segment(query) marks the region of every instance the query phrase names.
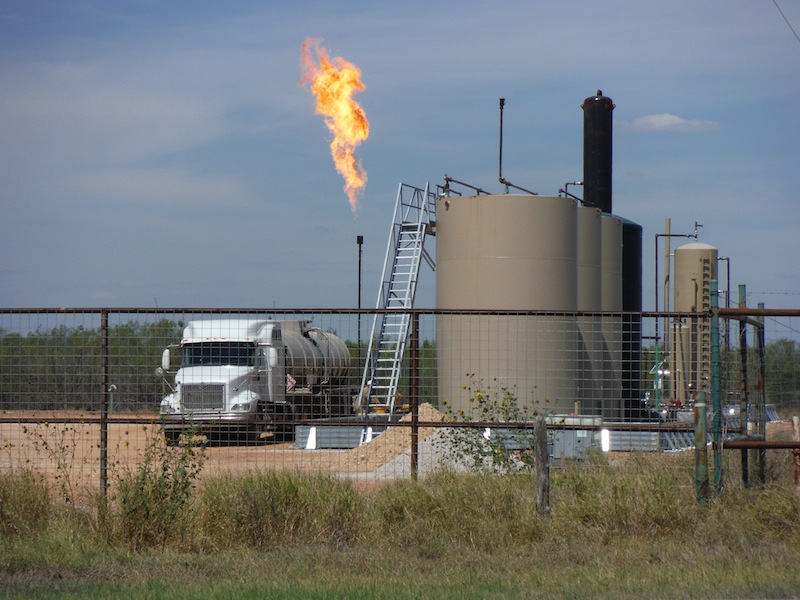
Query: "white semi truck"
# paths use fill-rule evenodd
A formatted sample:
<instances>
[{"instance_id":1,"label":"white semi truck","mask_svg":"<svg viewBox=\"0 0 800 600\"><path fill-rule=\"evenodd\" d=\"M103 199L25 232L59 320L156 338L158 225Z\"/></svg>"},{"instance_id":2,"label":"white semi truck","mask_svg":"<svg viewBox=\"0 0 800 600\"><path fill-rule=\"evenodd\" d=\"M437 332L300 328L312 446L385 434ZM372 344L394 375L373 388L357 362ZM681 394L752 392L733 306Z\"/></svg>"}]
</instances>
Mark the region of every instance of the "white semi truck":
<instances>
[{"instance_id":1,"label":"white semi truck","mask_svg":"<svg viewBox=\"0 0 800 600\"><path fill-rule=\"evenodd\" d=\"M352 398L356 388L349 384L350 351L342 339L333 334L311 326L309 320L208 319L192 321L186 325L180 345L180 369L171 372L170 347L163 351L161 368L157 370L172 391L161 400L159 416L168 442L177 443L183 433L217 435L242 441L256 442L276 433L289 433L292 427L276 425L274 421L285 421L294 418L314 418L344 416L352 413ZM167 379L174 373L174 384Z\"/></svg>"}]
</instances>

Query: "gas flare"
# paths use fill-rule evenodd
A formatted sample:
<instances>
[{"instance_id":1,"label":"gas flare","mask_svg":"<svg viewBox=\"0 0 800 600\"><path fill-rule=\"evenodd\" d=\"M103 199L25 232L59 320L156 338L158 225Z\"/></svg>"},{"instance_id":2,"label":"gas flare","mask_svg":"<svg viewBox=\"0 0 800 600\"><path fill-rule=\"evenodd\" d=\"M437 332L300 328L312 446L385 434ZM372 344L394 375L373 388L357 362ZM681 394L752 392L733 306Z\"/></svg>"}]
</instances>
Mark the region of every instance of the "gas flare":
<instances>
[{"instance_id":1,"label":"gas flare","mask_svg":"<svg viewBox=\"0 0 800 600\"><path fill-rule=\"evenodd\" d=\"M364 90L366 86L360 80L361 73L359 68L340 57L329 58L319 39L307 38L302 46L301 59L302 74L301 85L309 85L316 98L316 113L323 115L327 127L334 136L330 145L331 153L336 169L345 180L344 189L348 197L351 208L355 213L358 205L357 194L367 183L367 174L361 163L354 155L354 151L360 143L369 137L369 123L364 111L359 104L351 98L354 93Z\"/></svg>"}]
</instances>

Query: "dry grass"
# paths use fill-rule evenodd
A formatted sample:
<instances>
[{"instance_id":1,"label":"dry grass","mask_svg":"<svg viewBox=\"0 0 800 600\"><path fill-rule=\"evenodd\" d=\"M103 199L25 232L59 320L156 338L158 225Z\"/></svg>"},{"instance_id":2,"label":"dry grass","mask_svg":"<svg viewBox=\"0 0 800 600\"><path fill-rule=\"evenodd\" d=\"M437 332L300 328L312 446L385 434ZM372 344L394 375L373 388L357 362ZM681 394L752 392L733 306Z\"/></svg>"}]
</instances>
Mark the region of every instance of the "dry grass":
<instances>
[{"instance_id":1,"label":"dry grass","mask_svg":"<svg viewBox=\"0 0 800 600\"><path fill-rule=\"evenodd\" d=\"M745 490L729 481L722 495L699 507L687 478L691 456L655 457L633 455L621 466L612 466L602 455L553 473L551 517L540 516L534 502L535 481L532 475L497 476L443 472L416 482L398 481L365 493L347 481L323 475L264 471L206 477L166 531L160 523L162 537L138 536L136 550L120 532L120 507L81 510L52 504L42 480L26 471L1 476L0 580L7 591L44 596L66 586L87 597L123 594L133 597L200 597L212 587L235 598L274 592L286 597L556 597L764 597L797 595L796 563L800 560L800 502L783 476L761 488Z\"/></svg>"}]
</instances>

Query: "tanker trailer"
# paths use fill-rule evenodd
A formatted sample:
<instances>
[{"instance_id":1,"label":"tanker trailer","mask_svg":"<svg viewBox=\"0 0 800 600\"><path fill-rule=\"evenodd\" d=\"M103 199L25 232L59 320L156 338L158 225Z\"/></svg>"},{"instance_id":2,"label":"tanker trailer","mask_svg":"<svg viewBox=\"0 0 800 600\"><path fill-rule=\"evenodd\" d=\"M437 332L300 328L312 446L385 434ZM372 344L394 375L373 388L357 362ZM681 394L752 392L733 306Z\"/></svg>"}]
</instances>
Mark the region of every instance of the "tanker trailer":
<instances>
[{"instance_id":1,"label":"tanker trailer","mask_svg":"<svg viewBox=\"0 0 800 600\"><path fill-rule=\"evenodd\" d=\"M243 319L213 319L192 321L185 327L180 344L173 347L180 350L180 366L170 383L171 348L164 349L161 366L157 371L171 391L160 403L160 417L164 433L169 443L176 443L182 434L188 433L254 442L279 434L292 434L292 425L277 426L275 422L293 419L343 416L351 413L354 387L347 384L351 359L346 343L335 335L310 325L310 320L283 321Z\"/></svg>"}]
</instances>

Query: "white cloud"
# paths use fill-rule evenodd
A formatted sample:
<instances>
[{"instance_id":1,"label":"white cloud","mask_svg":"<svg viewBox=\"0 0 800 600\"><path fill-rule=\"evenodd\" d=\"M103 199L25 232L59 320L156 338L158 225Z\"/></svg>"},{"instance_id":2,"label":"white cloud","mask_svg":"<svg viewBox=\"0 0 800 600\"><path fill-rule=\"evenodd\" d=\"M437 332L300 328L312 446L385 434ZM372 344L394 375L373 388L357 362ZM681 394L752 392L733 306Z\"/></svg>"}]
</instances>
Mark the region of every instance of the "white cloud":
<instances>
[{"instance_id":1,"label":"white cloud","mask_svg":"<svg viewBox=\"0 0 800 600\"><path fill-rule=\"evenodd\" d=\"M715 121L685 119L676 115L665 113L660 113L638 117L628 122L623 121L619 123L620 130L625 132L640 133L672 132L676 133L702 133L720 130L722 128L721 124Z\"/></svg>"}]
</instances>

